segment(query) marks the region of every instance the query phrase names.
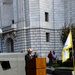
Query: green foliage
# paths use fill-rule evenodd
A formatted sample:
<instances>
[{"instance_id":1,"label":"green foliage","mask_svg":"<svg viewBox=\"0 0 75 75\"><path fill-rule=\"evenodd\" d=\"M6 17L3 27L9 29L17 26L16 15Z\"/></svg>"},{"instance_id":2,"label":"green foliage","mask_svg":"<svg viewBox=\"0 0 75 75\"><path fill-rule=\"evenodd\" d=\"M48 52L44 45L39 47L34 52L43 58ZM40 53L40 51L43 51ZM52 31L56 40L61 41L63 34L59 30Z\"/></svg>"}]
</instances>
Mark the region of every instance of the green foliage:
<instances>
[{"instance_id":1,"label":"green foliage","mask_svg":"<svg viewBox=\"0 0 75 75\"><path fill-rule=\"evenodd\" d=\"M62 66L69 67L73 67L73 62L70 60L67 61L63 63L62 62Z\"/></svg>"},{"instance_id":2,"label":"green foliage","mask_svg":"<svg viewBox=\"0 0 75 75\"><path fill-rule=\"evenodd\" d=\"M52 67L56 67L54 68L59 67L73 67L73 60L69 59L65 62L63 63L62 64L62 60L58 60L56 64L54 63L53 62ZM49 66L49 63L47 63L46 66Z\"/></svg>"},{"instance_id":3,"label":"green foliage","mask_svg":"<svg viewBox=\"0 0 75 75\"><path fill-rule=\"evenodd\" d=\"M71 29L72 34L73 44L74 49L75 49L74 44L75 46L75 25L72 24L71 27L69 26L65 26L62 28L61 35L61 40L63 44L64 44L66 40L70 30Z\"/></svg>"},{"instance_id":4,"label":"green foliage","mask_svg":"<svg viewBox=\"0 0 75 75\"><path fill-rule=\"evenodd\" d=\"M73 67L73 61L71 60L67 60L66 62L62 63L62 60L59 60L58 63L60 67Z\"/></svg>"}]
</instances>

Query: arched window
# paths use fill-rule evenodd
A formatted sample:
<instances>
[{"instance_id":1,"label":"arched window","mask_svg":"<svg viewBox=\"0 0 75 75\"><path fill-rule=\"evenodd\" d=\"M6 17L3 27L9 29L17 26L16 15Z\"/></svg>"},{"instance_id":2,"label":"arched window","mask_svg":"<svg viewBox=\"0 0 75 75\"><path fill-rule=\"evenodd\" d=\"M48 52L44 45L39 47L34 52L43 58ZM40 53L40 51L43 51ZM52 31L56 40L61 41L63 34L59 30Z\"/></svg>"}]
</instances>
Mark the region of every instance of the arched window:
<instances>
[{"instance_id":1,"label":"arched window","mask_svg":"<svg viewBox=\"0 0 75 75\"><path fill-rule=\"evenodd\" d=\"M7 52L14 52L14 43L12 39L10 38L9 37L6 41L7 48Z\"/></svg>"}]
</instances>

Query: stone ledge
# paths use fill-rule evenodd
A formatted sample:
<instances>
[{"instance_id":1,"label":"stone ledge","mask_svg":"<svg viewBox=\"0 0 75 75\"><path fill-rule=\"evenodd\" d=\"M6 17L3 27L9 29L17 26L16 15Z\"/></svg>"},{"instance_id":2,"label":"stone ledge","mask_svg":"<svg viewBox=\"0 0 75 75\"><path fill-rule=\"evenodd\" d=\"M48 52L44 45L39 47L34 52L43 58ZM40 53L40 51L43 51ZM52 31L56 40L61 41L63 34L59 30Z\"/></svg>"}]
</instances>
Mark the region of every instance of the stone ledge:
<instances>
[{"instance_id":1,"label":"stone ledge","mask_svg":"<svg viewBox=\"0 0 75 75\"><path fill-rule=\"evenodd\" d=\"M67 68L63 69L55 69L54 74L55 75L74 75L74 71L70 69L65 69Z\"/></svg>"}]
</instances>

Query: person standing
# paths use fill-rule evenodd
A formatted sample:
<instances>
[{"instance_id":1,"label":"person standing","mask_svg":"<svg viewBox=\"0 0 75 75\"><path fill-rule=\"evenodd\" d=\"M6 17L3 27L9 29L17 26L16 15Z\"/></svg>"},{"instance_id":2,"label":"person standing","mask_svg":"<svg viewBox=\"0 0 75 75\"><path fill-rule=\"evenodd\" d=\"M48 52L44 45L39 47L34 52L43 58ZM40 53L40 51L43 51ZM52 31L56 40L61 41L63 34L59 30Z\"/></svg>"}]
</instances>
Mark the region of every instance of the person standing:
<instances>
[{"instance_id":1,"label":"person standing","mask_svg":"<svg viewBox=\"0 0 75 75\"><path fill-rule=\"evenodd\" d=\"M39 57L38 56L36 52L35 52L33 56L35 58Z\"/></svg>"},{"instance_id":2,"label":"person standing","mask_svg":"<svg viewBox=\"0 0 75 75\"><path fill-rule=\"evenodd\" d=\"M49 66L52 67L52 62L53 64L52 58L53 58L51 50L49 54L48 53L49 62Z\"/></svg>"},{"instance_id":3,"label":"person standing","mask_svg":"<svg viewBox=\"0 0 75 75\"><path fill-rule=\"evenodd\" d=\"M57 61L57 57L55 51L53 51L53 63L55 63L56 65Z\"/></svg>"},{"instance_id":4,"label":"person standing","mask_svg":"<svg viewBox=\"0 0 75 75\"><path fill-rule=\"evenodd\" d=\"M33 58L32 51L31 47L28 51L28 52L25 56L25 60L26 64L25 67L26 75L27 75L27 62Z\"/></svg>"}]
</instances>

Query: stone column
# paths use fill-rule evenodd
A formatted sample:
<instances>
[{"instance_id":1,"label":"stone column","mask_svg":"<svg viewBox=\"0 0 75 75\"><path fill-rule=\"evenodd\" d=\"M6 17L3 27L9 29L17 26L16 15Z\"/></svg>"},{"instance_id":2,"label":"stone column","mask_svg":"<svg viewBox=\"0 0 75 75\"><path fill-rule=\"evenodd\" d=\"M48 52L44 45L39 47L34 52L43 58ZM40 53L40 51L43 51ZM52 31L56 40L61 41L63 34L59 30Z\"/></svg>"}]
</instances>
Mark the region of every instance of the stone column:
<instances>
[{"instance_id":1,"label":"stone column","mask_svg":"<svg viewBox=\"0 0 75 75\"><path fill-rule=\"evenodd\" d=\"M18 5L17 1L19 0L13 0L13 8L14 18L14 22L17 23L18 21Z\"/></svg>"},{"instance_id":2,"label":"stone column","mask_svg":"<svg viewBox=\"0 0 75 75\"><path fill-rule=\"evenodd\" d=\"M18 9L17 13L18 11L18 27L17 25L18 29L24 29L25 27L25 10L24 3L25 5L24 0L17 0L18 6L17 11Z\"/></svg>"}]
</instances>

